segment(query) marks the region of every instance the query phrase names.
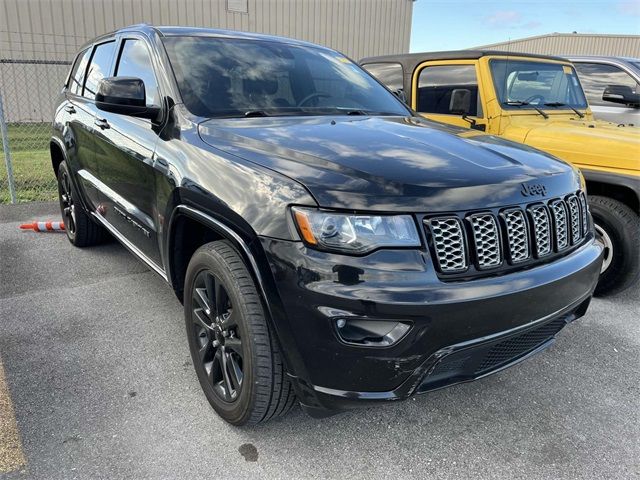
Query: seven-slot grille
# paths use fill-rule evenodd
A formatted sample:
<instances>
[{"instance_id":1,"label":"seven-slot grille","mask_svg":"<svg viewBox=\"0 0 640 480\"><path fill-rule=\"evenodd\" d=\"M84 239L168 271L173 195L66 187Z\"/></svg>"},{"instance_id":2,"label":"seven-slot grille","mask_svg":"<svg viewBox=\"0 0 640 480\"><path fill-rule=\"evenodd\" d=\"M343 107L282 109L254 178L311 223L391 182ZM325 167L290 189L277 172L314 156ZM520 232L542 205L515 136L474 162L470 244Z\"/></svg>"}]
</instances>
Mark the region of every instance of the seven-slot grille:
<instances>
[{"instance_id":1,"label":"seven-slot grille","mask_svg":"<svg viewBox=\"0 0 640 480\"><path fill-rule=\"evenodd\" d=\"M491 214L476 214L470 216L469 219L473 234L473 240L479 268L489 268L497 266L501 264L501 260L500 242L497 223L495 217Z\"/></svg>"},{"instance_id":2,"label":"seven-slot grille","mask_svg":"<svg viewBox=\"0 0 640 480\"><path fill-rule=\"evenodd\" d=\"M429 220L429 224L431 231L437 259L441 269L444 272L457 272L467 270L467 263L463 230L461 222L457 217L440 217Z\"/></svg>"},{"instance_id":3,"label":"seven-slot grille","mask_svg":"<svg viewBox=\"0 0 640 480\"><path fill-rule=\"evenodd\" d=\"M578 198L574 195L567 197L566 201L569 211L570 225L571 243L574 244L580 239L581 233L581 227L580 223L581 221L580 208L578 202Z\"/></svg>"},{"instance_id":4,"label":"seven-slot grille","mask_svg":"<svg viewBox=\"0 0 640 480\"><path fill-rule=\"evenodd\" d=\"M475 213L465 216L464 220L453 215L427 218L424 222L431 237L431 244L439 271L443 274L458 274L467 271L471 264L478 270L495 268L502 265L505 259L513 265L548 256L554 252L562 252L570 246L579 244L588 231L588 212L585 195L581 192L559 199L554 199L545 204L541 202L522 207L513 207L502 210L499 215L489 212Z\"/></svg>"},{"instance_id":5,"label":"seven-slot grille","mask_svg":"<svg viewBox=\"0 0 640 480\"><path fill-rule=\"evenodd\" d=\"M551 253L551 228L549 214L547 208L543 205L535 205L530 208L529 212L533 222L534 234L534 244L538 257L542 257Z\"/></svg>"},{"instance_id":6,"label":"seven-slot grille","mask_svg":"<svg viewBox=\"0 0 640 480\"><path fill-rule=\"evenodd\" d=\"M587 218L588 209L585 195L583 192L579 192L578 197L580 205L582 230L582 235L586 235L588 228L588 222Z\"/></svg>"},{"instance_id":7,"label":"seven-slot grille","mask_svg":"<svg viewBox=\"0 0 640 480\"><path fill-rule=\"evenodd\" d=\"M569 246L569 240L567 224L567 211L565 203L561 200L555 200L549 203L551 210L555 228L556 244L558 250L563 250Z\"/></svg>"},{"instance_id":8,"label":"seven-slot grille","mask_svg":"<svg viewBox=\"0 0 640 480\"><path fill-rule=\"evenodd\" d=\"M503 212L507 232L508 244L508 249L513 263L518 263L526 260L530 257L530 252L528 238L528 231L526 217L522 210L517 208L507 210Z\"/></svg>"}]
</instances>

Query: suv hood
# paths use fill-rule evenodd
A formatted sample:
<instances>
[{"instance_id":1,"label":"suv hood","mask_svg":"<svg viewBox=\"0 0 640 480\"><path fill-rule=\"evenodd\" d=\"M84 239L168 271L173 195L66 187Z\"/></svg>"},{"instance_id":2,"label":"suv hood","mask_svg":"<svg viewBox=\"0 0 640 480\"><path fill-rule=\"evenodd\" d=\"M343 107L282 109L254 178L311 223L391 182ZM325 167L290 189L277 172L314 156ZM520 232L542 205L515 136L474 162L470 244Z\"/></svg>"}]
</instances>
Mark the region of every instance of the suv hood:
<instances>
[{"instance_id":1,"label":"suv hood","mask_svg":"<svg viewBox=\"0 0 640 480\"><path fill-rule=\"evenodd\" d=\"M506 129L504 134L507 138L525 143L530 146L541 149L584 168L599 168L603 167L617 170L621 173L637 175L640 170L640 128L628 125L617 125L610 122L581 119L556 119L552 117L546 121L537 119L528 122L524 119L512 119L513 123Z\"/></svg>"},{"instance_id":2,"label":"suv hood","mask_svg":"<svg viewBox=\"0 0 640 480\"><path fill-rule=\"evenodd\" d=\"M210 146L266 167L298 181L308 189L320 206L345 209L398 210L421 212L477 209L526 202L521 191L523 183L543 183L549 195L562 195L579 188L579 175L568 164L531 148L472 131L412 117L373 117L323 116L208 120L199 125L200 137Z\"/></svg>"}]
</instances>

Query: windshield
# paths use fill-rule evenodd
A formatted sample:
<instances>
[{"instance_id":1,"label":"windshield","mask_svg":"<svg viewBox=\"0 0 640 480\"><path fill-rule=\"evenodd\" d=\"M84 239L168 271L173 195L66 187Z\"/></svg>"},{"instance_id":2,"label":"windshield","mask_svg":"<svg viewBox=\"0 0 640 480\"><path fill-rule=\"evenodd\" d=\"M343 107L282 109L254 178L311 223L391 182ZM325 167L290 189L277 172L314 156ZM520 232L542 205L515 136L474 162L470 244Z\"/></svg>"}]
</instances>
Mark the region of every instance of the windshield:
<instances>
[{"instance_id":1,"label":"windshield","mask_svg":"<svg viewBox=\"0 0 640 480\"><path fill-rule=\"evenodd\" d=\"M587 103L576 73L572 66L555 63L545 63L534 61L527 61L503 59L489 61L494 83L499 100L505 107L536 108L556 108L565 106L580 109L587 109Z\"/></svg>"},{"instance_id":2,"label":"windshield","mask_svg":"<svg viewBox=\"0 0 640 480\"><path fill-rule=\"evenodd\" d=\"M279 42L215 37L186 37L170 37L163 39L177 79L179 89L186 107L195 115L206 117L345 114L411 115L409 110L388 91L355 64L339 53L320 48L292 45Z\"/></svg>"}]
</instances>

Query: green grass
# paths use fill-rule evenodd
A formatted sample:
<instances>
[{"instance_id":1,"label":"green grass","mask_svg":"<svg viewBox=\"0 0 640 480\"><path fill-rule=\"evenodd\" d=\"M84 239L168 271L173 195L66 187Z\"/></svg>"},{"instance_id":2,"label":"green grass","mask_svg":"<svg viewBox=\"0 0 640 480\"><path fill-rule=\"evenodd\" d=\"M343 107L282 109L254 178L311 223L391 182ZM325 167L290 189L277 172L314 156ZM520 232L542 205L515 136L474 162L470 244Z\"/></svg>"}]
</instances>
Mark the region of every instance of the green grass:
<instances>
[{"instance_id":1,"label":"green grass","mask_svg":"<svg viewBox=\"0 0 640 480\"><path fill-rule=\"evenodd\" d=\"M50 201L57 199L57 186L55 176L52 169L49 151L49 141L51 134L51 125L47 123L39 124L9 124L8 131L14 177L14 183L18 202L40 201ZM0 203L9 203L10 200L4 154L0 149Z\"/></svg>"}]
</instances>

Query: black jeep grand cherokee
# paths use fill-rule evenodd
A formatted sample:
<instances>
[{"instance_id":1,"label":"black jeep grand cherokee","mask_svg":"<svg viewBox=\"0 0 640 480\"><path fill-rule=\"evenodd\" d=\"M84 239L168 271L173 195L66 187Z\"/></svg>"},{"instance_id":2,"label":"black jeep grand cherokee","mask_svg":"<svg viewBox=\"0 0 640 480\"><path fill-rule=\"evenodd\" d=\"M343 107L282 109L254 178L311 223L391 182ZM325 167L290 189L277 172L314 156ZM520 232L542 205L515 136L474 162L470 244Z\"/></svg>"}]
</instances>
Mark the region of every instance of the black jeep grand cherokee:
<instances>
[{"instance_id":1,"label":"black jeep grand cherokee","mask_svg":"<svg viewBox=\"0 0 640 480\"><path fill-rule=\"evenodd\" d=\"M368 402L387 402L494 373L547 347L563 326L585 313L600 270L601 248L595 243L580 173L567 164L529 148L419 118L356 64L331 49L287 39L225 31L133 26L95 39L79 52L57 104L51 146L52 163L59 180L60 203L70 242L81 248L99 242L107 231L171 285L184 304L188 341L199 381L213 408L232 425L255 424L286 412L296 401L317 417Z\"/></svg>"}]
</instances>

